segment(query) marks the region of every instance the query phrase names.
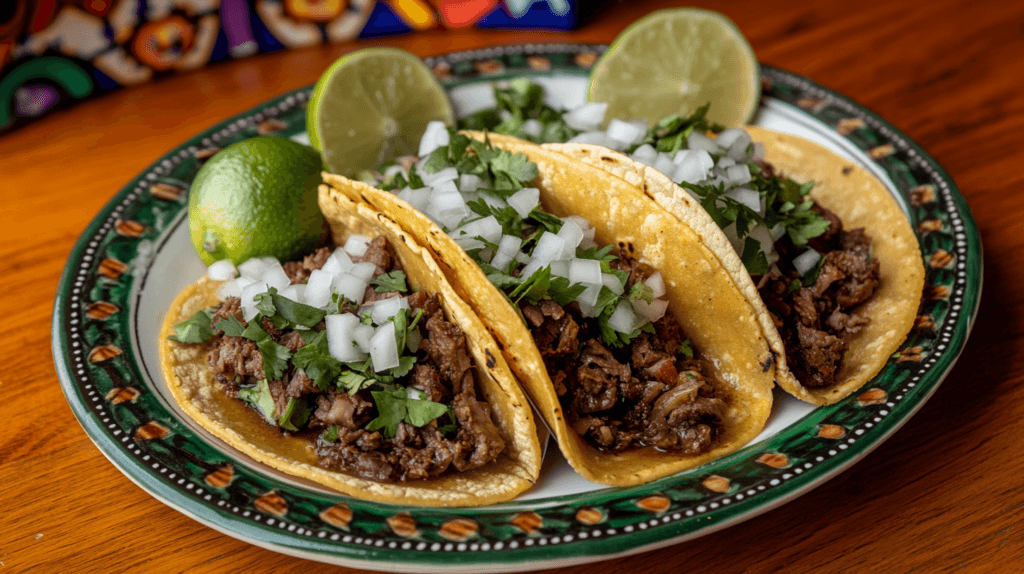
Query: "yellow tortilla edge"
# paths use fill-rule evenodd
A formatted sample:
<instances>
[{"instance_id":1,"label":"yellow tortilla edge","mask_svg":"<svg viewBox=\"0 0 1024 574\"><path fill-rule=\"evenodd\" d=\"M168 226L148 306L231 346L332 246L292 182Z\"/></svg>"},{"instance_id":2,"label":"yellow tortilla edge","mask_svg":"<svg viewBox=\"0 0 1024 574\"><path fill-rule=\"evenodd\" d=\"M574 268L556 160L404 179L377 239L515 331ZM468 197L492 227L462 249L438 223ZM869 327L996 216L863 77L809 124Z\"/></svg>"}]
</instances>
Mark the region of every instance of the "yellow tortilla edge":
<instances>
[{"instance_id":1,"label":"yellow tortilla edge","mask_svg":"<svg viewBox=\"0 0 1024 574\"><path fill-rule=\"evenodd\" d=\"M301 477L356 498L396 504L424 506L482 506L508 501L532 487L539 476L542 452L537 429L529 403L478 316L457 295L427 252L387 217L350 200L326 186L320 186L319 202L337 240L355 232L372 238L383 233L392 242L412 285L440 294L446 316L464 330L477 369L480 398L488 402L507 445L497 460L483 467L465 472L448 472L439 477L420 481L381 483L318 467L309 440L253 427L257 424L267 426L242 412L249 408L223 394L205 360L209 345L184 345L168 339L174 325L204 308L220 303L215 293L221 283L204 278L184 289L175 299L162 326L160 337L161 368L173 397L186 414L212 434L253 459L285 473Z\"/></svg>"},{"instance_id":2,"label":"yellow tortilla edge","mask_svg":"<svg viewBox=\"0 0 1024 574\"><path fill-rule=\"evenodd\" d=\"M718 373L730 397L725 434L713 450L699 456L673 455L646 448L615 454L602 452L589 445L567 426L544 362L517 310L491 282L471 258L431 220L394 195L338 176L325 176L329 184L393 217L402 227L424 242L461 294L485 320L488 329L503 348L509 363L555 436L566 459L580 475L591 481L616 486L636 485L681 472L723 457L747 444L760 433L771 411L773 366L771 353L756 321L755 314L708 248L660 207L638 195L634 188L604 173L522 140L489 134L490 142L513 153L524 153L539 166L540 174L536 181L544 207L557 215L581 214L595 226L599 243L631 243L640 259L655 259L654 268L664 261L685 262L687 257L670 257L664 253L665 246L678 245L680 236L687 236L686 247L699 261L700 278L677 278L663 270L673 313L679 316L683 309L689 310L680 322L692 340L693 323L725 325L721 317L737 318L726 343L719 328L717 340L703 341L698 333L694 344L721 367ZM638 227L625 224L631 216L621 213L608 217L593 205L584 205L585 198L618 197L613 210L642 213L646 224ZM711 298L718 313L691 312L703 303L691 294L695 289ZM613 194L588 193L594 188L613 188ZM480 140L483 134L469 132Z\"/></svg>"},{"instance_id":3,"label":"yellow tortilla edge","mask_svg":"<svg viewBox=\"0 0 1024 574\"><path fill-rule=\"evenodd\" d=\"M885 186L864 168L805 138L754 126L744 126L753 139L765 145L767 161L798 182L816 181L811 196L842 219L845 229L864 227L867 234L873 238L875 253L881 261L881 288L860 310L872 320L850 341L837 384L821 389L805 388L789 370L781 337L745 268L726 237L703 208L682 188L661 172L614 151L586 144L544 144L546 148L605 171L633 185L694 229L717 256L756 311L765 336L777 356L776 380L781 387L793 396L812 404L829 405L844 399L877 375L909 334L918 310L925 274L920 249L909 222Z\"/></svg>"}]
</instances>

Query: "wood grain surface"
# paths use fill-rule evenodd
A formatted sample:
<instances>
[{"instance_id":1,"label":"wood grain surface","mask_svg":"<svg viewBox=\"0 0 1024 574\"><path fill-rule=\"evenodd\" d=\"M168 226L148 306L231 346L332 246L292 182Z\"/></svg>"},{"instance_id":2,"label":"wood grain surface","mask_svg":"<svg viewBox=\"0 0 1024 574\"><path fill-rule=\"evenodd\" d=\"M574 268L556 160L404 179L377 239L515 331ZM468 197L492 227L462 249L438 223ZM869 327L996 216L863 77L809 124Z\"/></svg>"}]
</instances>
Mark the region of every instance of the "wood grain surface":
<instances>
[{"instance_id":1,"label":"wood grain surface","mask_svg":"<svg viewBox=\"0 0 1024 574\"><path fill-rule=\"evenodd\" d=\"M1024 3L993 0L864 0L849 3L802 0L739 0L700 3L730 16L748 37L760 61L809 77L852 98L882 116L923 146L954 177L978 221L985 248L985 290L974 332L960 360L931 400L892 438L847 471L809 493L763 515L692 542L560 572L848 572L1024 572L1024 268L1015 261L1024 248ZM276 554L220 534L161 504L119 472L90 441L73 416L58 383L50 351L51 314L58 278L75 240L108 199L157 157L209 126L280 93L313 83L335 58L363 44L400 46L422 56L501 43L553 41L607 42L637 17L671 2L607 2L577 30L569 33L476 31L426 32L361 43L330 45L223 63L94 99L0 137L0 265L3 287L0 341L0 574L11 572L346 572L350 570Z\"/></svg>"}]
</instances>

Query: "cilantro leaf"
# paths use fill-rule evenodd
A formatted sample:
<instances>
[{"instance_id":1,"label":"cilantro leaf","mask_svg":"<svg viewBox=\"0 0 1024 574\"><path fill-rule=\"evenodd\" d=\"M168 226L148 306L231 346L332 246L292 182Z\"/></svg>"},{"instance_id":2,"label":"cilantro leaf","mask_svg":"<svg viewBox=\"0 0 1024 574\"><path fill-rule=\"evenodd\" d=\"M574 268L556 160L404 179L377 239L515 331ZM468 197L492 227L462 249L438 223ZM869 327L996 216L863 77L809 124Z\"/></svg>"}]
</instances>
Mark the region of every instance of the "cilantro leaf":
<instances>
[{"instance_id":1,"label":"cilantro leaf","mask_svg":"<svg viewBox=\"0 0 1024 574\"><path fill-rule=\"evenodd\" d=\"M288 367L288 360L292 355L289 349L275 342L272 337L261 328L257 320L253 320L240 335L254 341L261 353L263 360L264 373L267 380L273 380L280 379Z\"/></svg>"},{"instance_id":2,"label":"cilantro leaf","mask_svg":"<svg viewBox=\"0 0 1024 574\"><path fill-rule=\"evenodd\" d=\"M420 428L450 411L448 406L428 400L408 398L407 389L401 388L393 391L371 391L378 411L378 417L370 421L365 428L369 430L382 430L382 435L389 439L394 436L400 423L404 422Z\"/></svg>"},{"instance_id":3,"label":"cilantro leaf","mask_svg":"<svg viewBox=\"0 0 1024 574\"><path fill-rule=\"evenodd\" d=\"M290 398L284 412L280 417L278 426L286 430L297 432L300 428L306 424L312 411L307 403L303 399Z\"/></svg>"},{"instance_id":4,"label":"cilantro leaf","mask_svg":"<svg viewBox=\"0 0 1024 574\"><path fill-rule=\"evenodd\" d=\"M678 350L678 354L680 354L687 358L693 358L694 352L692 345L689 339L685 339L680 345Z\"/></svg>"},{"instance_id":5,"label":"cilantro leaf","mask_svg":"<svg viewBox=\"0 0 1024 574\"><path fill-rule=\"evenodd\" d=\"M400 270L396 270L385 274L380 275L374 279L370 281L370 285L375 286L375 292L382 293L392 291L397 291L403 293L407 292L408 288L406 282L406 276L404 272Z\"/></svg>"},{"instance_id":6,"label":"cilantro leaf","mask_svg":"<svg viewBox=\"0 0 1024 574\"><path fill-rule=\"evenodd\" d=\"M265 379L260 379L255 387L245 388L239 390L238 395L241 399L248 403L264 416L266 420L270 421L276 424L276 417L274 399L270 392L268 381Z\"/></svg>"},{"instance_id":7,"label":"cilantro leaf","mask_svg":"<svg viewBox=\"0 0 1024 574\"><path fill-rule=\"evenodd\" d=\"M226 317L215 320L212 325L223 332L227 336L241 337L246 327L246 326L233 315L227 315Z\"/></svg>"},{"instance_id":8,"label":"cilantro leaf","mask_svg":"<svg viewBox=\"0 0 1024 574\"><path fill-rule=\"evenodd\" d=\"M324 442L331 443L337 441L338 439L340 428L338 424L333 424L326 428L321 434L321 438Z\"/></svg>"},{"instance_id":9,"label":"cilantro leaf","mask_svg":"<svg viewBox=\"0 0 1024 574\"><path fill-rule=\"evenodd\" d=\"M342 369L342 363L330 355L328 345L326 331L320 331L291 357L295 367L303 370L308 378L313 380L316 386L323 391L327 391L330 383L338 376Z\"/></svg>"},{"instance_id":10,"label":"cilantro leaf","mask_svg":"<svg viewBox=\"0 0 1024 574\"><path fill-rule=\"evenodd\" d=\"M765 254L761 249L761 243L752 237L746 236L743 251L741 255L741 260L749 273L752 275L761 275L767 273L770 267Z\"/></svg>"},{"instance_id":11,"label":"cilantro leaf","mask_svg":"<svg viewBox=\"0 0 1024 574\"><path fill-rule=\"evenodd\" d=\"M213 309L211 308L201 310L188 319L174 325L175 334L168 337L170 339L182 343L204 343L210 340L214 335L214 331L211 323L213 315Z\"/></svg>"}]
</instances>

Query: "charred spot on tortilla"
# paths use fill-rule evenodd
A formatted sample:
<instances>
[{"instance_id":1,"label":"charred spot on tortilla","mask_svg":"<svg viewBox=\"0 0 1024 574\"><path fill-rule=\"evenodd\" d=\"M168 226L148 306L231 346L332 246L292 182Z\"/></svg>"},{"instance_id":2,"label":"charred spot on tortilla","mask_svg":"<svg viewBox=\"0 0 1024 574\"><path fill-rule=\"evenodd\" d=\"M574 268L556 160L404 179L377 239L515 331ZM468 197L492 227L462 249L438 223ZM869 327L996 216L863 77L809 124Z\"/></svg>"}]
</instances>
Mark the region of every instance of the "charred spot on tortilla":
<instances>
[{"instance_id":1,"label":"charred spot on tortilla","mask_svg":"<svg viewBox=\"0 0 1024 574\"><path fill-rule=\"evenodd\" d=\"M487 361L486 363L488 367L492 368L496 365L496 360L492 353L491 353L489 349L488 348L485 352L487 357Z\"/></svg>"},{"instance_id":2,"label":"charred spot on tortilla","mask_svg":"<svg viewBox=\"0 0 1024 574\"><path fill-rule=\"evenodd\" d=\"M846 176L850 175L853 171L853 166L847 165L842 168L842 173L845 177Z\"/></svg>"}]
</instances>

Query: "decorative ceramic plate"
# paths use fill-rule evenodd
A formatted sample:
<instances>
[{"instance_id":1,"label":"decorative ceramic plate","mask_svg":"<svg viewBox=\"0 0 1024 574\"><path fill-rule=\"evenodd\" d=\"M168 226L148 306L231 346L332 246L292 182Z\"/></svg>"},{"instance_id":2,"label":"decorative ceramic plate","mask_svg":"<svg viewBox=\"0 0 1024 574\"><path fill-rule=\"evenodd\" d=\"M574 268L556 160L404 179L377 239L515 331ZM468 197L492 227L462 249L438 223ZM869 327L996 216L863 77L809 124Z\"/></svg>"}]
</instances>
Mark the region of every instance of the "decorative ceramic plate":
<instances>
[{"instance_id":1,"label":"decorative ceramic plate","mask_svg":"<svg viewBox=\"0 0 1024 574\"><path fill-rule=\"evenodd\" d=\"M124 474L155 497L204 524L232 536L282 553L355 567L397 571L509 571L555 567L644 551L694 538L761 514L807 491L858 461L904 424L934 392L961 352L977 311L982 279L981 241L967 205L949 176L919 147L885 121L855 103L804 78L764 66L764 100L756 123L808 137L863 165L882 180L898 200L917 235L927 268L927 281L914 331L878 376L853 396L831 407L812 407L779 393L765 432L743 449L714 463L639 487L608 488L586 482L573 473L556 448L549 448L538 486L511 503L472 509L428 509L373 503L349 498L266 468L209 435L180 412L169 395L158 365L156 334L174 295L205 272L189 241L186 215L187 189L204 158L220 147L257 134L275 133L303 141L308 88L289 93L212 127L163 156L121 190L90 224L70 255L60 283L54 311L53 354L67 400L92 441ZM426 60L449 89L458 114L493 104L490 82L523 76L537 77L557 102L569 107L584 100L587 73L604 46L554 44L509 46L452 54Z\"/></svg>"}]
</instances>

